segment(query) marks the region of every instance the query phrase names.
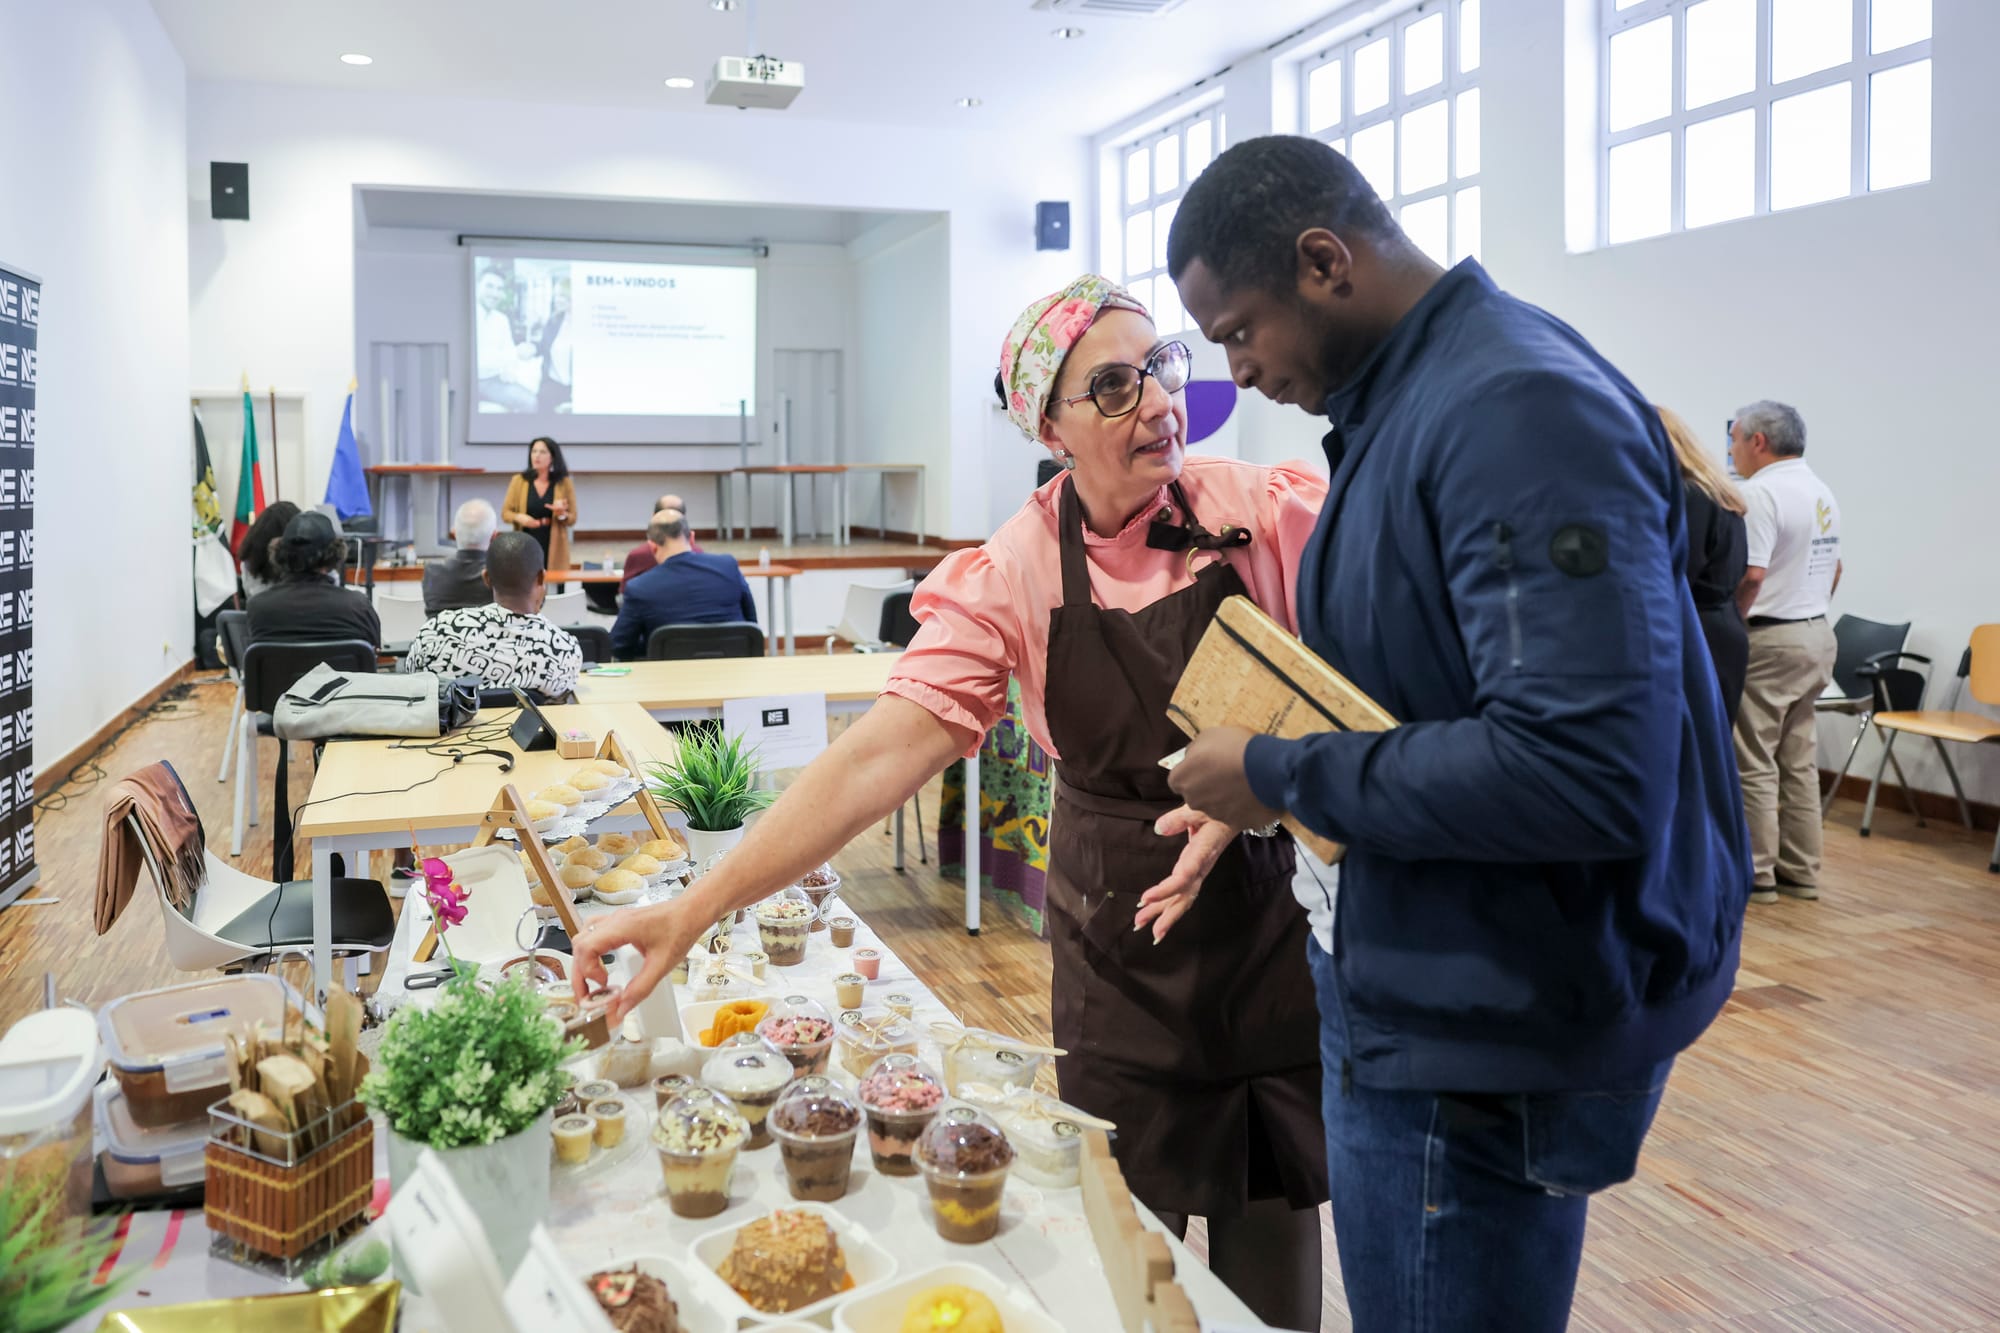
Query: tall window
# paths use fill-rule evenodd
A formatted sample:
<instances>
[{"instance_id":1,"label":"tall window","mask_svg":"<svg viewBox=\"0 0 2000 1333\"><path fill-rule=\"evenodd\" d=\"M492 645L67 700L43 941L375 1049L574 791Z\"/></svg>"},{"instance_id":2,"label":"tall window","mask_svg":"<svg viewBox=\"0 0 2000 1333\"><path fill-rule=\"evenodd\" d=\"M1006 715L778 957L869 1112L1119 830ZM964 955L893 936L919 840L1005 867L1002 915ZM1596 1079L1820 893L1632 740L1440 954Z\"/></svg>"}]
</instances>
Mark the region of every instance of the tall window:
<instances>
[{"instance_id":1,"label":"tall window","mask_svg":"<svg viewBox=\"0 0 2000 1333\"><path fill-rule=\"evenodd\" d=\"M1612 244L1929 180L1931 169L1931 0L1602 0L1601 102L1600 241Z\"/></svg>"},{"instance_id":2,"label":"tall window","mask_svg":"<svg viewBox=\"0 0 2000 1333\"><path fill-rule=\"evenodd\" d=\"M1480 92L1475 80L1480 64L1480 0L1424 0L1408 12L1369 30L1303 65L1301 98L1307 130L1346 155L1371 183L1412 240L1443 265L1480 253Z\"/></svg>"},{"instance_id":3,"label":"tall window","mask_svg":"<svg viewBox=\"0 0 2000 1333\"><path fill-rule=\"evenodd\" d=\"M1123 224L1119 260L1111 266L1125 285L1152 313L1161 336L1176 334L1191 327L1176 290L1166 272L1169 231L1181 199L1189 185L1224 148L1224 113L1217 104L1118 150L1121 163Z\"/></svg>"}]
</instances>

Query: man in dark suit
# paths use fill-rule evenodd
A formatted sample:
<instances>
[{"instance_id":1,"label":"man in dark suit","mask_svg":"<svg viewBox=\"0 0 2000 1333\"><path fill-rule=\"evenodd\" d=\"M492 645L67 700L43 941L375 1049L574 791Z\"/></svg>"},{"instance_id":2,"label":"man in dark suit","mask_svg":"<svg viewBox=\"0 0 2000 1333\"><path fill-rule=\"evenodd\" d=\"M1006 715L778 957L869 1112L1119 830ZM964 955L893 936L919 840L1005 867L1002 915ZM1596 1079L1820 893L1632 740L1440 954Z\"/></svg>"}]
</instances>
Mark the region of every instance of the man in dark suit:
<instances>
[{"instance_id":1,"label":"man in dark suit","mask_svg":"<svg viewBox=\"0 0 2000 1333\"><path fill-rule=\"evenodd\" d=\"M494 601L493 592L485 577L488 549L498 523L492 504L482 499L472 499L459 506L454 517L454 536L457 549L448 557L424 565L423 592L427 617L435 617L444 611L489 605Z\"/></svg>"},{"instance_id":2,"label":"man in dark suit","mask_svg":"<svg viewBox=\"0 0 2000 1333\"><path fill-rule=\"evenodd\" d=\"M622 606L612 632L613 651L619 659L643 658L650 633L660 625L757 620L757 613L749 586L733 557L692 550L685 516L664 512L655 514L646 534L657 561L654 568L633 578L626 586Z\"/></svg>"}]
</instances>

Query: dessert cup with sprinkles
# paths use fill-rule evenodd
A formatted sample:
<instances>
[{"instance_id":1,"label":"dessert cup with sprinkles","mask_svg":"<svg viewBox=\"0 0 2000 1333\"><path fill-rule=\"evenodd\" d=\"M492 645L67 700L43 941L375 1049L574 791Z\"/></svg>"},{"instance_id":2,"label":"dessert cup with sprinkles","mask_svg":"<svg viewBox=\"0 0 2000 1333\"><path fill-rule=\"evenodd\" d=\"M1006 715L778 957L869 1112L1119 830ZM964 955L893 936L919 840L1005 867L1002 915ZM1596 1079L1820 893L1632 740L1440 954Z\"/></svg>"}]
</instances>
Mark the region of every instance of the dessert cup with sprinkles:
<instances>
[{"instance_id":1,"label":"dessert cup with sprinkles","mask_svg":"<svg viewBox=\"0 0 2000 1333\"><path fill-rule=\"evenodd\" d=\"M870 1152L876 1170L884 1175L908 1177L918 1173L913 1155L918 1139L936 1115L945 1098L941 1081L913 1055L894 1053L879 1060L860 1083L859 1098L866 1117Z\"/></svg>"},{"instance_id":2,"label":"dessert cup with sprinkles","mask_svg":"<svg viewBox=\"0 0 2000 1333\"><path fill-rule=\"evenodd\" d=\"M652 1133L671 1209L678 1216L693 1218L714 1216L728 1207L731 1181L738 1156L749 1136L749 1128L729 1098L706 1087L688 1088L662 1111Z\"/></svg>"},{"instance_id":3,"label":"dessert cup with sprinkles","mask_svg":"<svg viewBox=\"0 0 2000 1333\"><path fill-rule=\"evenodd\" d=\"M940 1112L918 1141L914 1158L927 1183L936 1230L943 1240L958 1243L981 1243L997 1235L1004 1187L1015 1154L1005 1135L990 1118L973 1107L957 1103Z\"/></svg>"},{"instance_id":4,"label":"dessert cup with sprinkles","mask_svg":"<svg viewBox=\"0 0 2000 1333\"><path fill-rule=\"evenodd\" d=\"M771 1131L778 1142L793 1199L831 1203L848 1192L856 1139L862 1122L861 1111L844 1091L827 1076L810 1076L798 1079L788 1087L768 1117Z\"/></svg>"}]
</instances>

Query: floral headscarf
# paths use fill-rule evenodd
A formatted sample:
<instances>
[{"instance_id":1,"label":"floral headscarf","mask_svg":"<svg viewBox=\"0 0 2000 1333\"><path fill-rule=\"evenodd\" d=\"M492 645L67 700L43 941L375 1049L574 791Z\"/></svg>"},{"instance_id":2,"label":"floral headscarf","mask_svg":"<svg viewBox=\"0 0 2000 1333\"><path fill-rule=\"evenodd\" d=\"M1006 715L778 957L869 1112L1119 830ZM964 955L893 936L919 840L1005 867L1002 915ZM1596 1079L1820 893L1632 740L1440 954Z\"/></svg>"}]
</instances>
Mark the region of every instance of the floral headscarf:
<instances>
[{"instance_id":1,"label":"floral headscarf","mask_svg":"<svg viewBox=\"0 0 2000 1333\"><path fill-rule=\"evenodd\" d=\"M1055 293L1031 303L1011 329L1001 351L1000 370L1010 419L1030 439L1038 438L1047 401L1067 353L1106 309L1125 309L1150 317L1146 308L1126 291L1102 276L1085 274Z\"/></svg>"}]
</instances>

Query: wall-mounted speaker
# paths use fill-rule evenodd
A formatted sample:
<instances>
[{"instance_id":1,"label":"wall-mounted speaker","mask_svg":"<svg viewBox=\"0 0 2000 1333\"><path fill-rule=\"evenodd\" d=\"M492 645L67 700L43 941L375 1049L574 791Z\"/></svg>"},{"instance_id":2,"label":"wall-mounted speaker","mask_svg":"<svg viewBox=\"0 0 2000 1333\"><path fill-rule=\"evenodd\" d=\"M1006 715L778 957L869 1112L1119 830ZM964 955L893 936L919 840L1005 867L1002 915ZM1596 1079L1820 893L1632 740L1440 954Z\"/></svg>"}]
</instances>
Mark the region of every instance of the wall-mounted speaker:
<instances>
[{"instance_id":1,"label":"wall-mounted speaker","mask_svg":"<svg viewBox=\"0 0 2000 1333\"><path fill-rule=\"evenodd\" d=\"M218 220L249 220L250 208L247 163L212 162L210 163L211 217Z\"/></svg>"},{"instance_id":2,"label":"wall-mounted speaker","mask_svg":"<svg viewBox=\"0 0 2000 1333\"><path fill-rule=\"evenodd\" d=\"M1041 201L1036 206L1036 237L1037 249L1041 251L1067 251L1070 247L1070 204L1066 201Z\"/></svg>"}]
</instances>

